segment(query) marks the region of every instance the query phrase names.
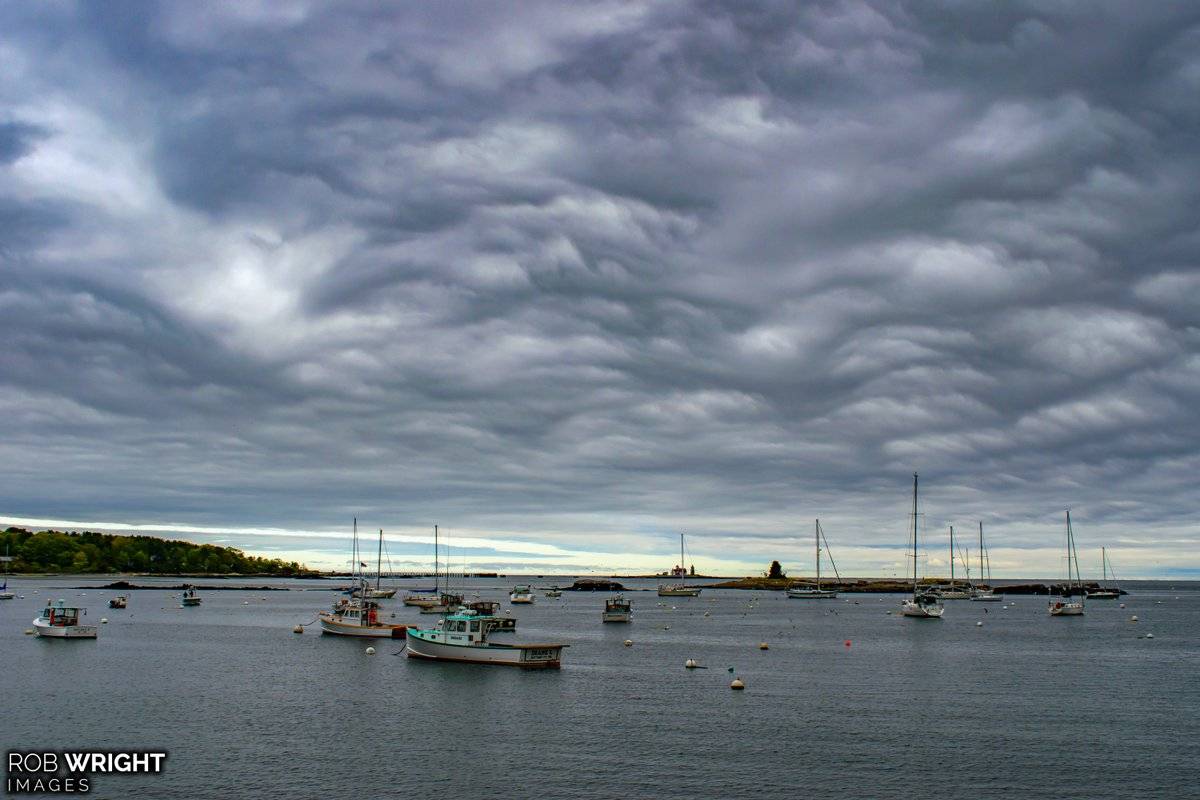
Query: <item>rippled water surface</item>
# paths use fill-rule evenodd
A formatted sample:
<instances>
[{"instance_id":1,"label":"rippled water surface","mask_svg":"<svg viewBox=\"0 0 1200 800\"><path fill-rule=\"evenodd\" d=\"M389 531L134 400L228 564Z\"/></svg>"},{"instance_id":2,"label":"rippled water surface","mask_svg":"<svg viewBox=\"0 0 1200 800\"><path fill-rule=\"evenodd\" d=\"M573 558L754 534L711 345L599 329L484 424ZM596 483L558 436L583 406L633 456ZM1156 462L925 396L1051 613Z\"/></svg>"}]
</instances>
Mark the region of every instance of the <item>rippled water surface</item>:
<instances>
[{"instance_id":1,"label":"rippled water surface","mask_svg":"<svg viewBox=\"0 0 1200 800\"><path fill-rule=\"evenodd\" d=\"M1200 591L1195 584L1132 584L1123 610L1116 601L1091 601L1083 618L1048 618L1044 598L1016 597L1011 605L950 602L941 622L902 619L896 595L845 595L837 601L790 601L781 593L707 590L698 598L658 598L653 591L634 591L634 624L601 625L602 594L569 593L517 609L518 639L568 642L562 671L526 672L507 668L418 662L396 654L402 643L292 633L334 597L319 581L271 582L293 591L206 591L202 607L183 609L168 591L135 591L125 612L105 608L111 591L67 589L104 580L11 579L21 599L0 602L0 731L6 749L168 749L167 771L155 777L94 776L92 797L380 797L416 792L438 797L689 798L941 796L1090 798L1195 796L1200 750ZM22 635L48 596L88 606L90 622L107 616L98 641L48 641ZM506 584L471 580L466 592L506 602ZM433 621L391 600L398 621ZM748 685L745 692L730 691L730 666ZM684 670L688 657L709 668Z\"/></svg>"}]
</instances>

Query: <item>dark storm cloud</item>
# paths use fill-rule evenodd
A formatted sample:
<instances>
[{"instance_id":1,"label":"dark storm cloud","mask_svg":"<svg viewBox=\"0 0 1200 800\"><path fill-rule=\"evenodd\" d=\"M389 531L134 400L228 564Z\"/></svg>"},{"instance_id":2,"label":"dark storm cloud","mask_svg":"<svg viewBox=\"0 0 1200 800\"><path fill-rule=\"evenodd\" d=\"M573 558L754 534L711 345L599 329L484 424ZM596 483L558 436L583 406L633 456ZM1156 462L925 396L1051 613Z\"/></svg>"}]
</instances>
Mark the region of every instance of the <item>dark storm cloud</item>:
<instances>
[{"instance_id":1,"label":"dark storm cloud","mask_svg":"<svg viewBox=\"0 0 1200 800\"><path fill-rule=\"evenodd\" d=\"M881 547L903 541L906 483L914 470L926 476L930 533L985 518L1006 572L1054 571L1060 509L1074 505L1084 528L1144 575L1195 551L1200 383L1200 140L1200 12L1188 3L843 4L432 4L43 5L5 7L0 55L0 310L6 323L0 375L4 511L17 516L212 526L340 527L351 514L418 530L434 520L513 541L494 561L520 560L520 542L545 542L585 556L560 562L635 565L671 548L670 531L692 530L697 558L749 564L785 550L812 515L829 519L867 572L895 561Z\"/></svg>"}]
</instances>

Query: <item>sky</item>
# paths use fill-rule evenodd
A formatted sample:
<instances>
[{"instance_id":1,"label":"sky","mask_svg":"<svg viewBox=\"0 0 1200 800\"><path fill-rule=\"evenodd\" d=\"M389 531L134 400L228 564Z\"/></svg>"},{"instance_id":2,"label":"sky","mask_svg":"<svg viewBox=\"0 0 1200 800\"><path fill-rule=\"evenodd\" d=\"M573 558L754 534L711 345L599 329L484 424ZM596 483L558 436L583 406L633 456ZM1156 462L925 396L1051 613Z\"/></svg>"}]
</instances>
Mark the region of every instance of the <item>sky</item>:
<instances>
[{"instance_id":1,"label":"sky","mask_svg":"<svg viewBox=\"0 0 1200 800\"><path fill-rule=\"evenodd\" d=\"M396 568L428 566L435 523L465 569L546 572L660 571L676 564L681 531L698 572L748 575L778 558L791 573L811 573L813 519L819 518L843 574L903 575L914 473L920 473L923 570L947 572L949 525L976 557L981 521L997 577L1062 576L1065 509L1070 507L1084 575L1099 574L1101 545L1124 577L1200 577L1200 6L1191 2L966 2L328 3L268 1L225 3L0 3L0 521L30 526L146 531L334 568L346 566L353 518L365 535L384 528Z\"/></svg>"}]
</instances>

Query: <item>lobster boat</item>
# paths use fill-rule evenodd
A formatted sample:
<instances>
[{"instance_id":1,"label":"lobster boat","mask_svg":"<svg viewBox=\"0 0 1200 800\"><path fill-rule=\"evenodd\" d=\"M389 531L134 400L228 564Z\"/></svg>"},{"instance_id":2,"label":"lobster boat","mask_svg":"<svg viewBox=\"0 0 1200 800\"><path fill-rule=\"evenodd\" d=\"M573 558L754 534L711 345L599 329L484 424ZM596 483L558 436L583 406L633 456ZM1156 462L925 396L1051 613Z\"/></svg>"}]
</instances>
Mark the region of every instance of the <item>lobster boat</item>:
<instances>
[{"instance_id":1,"label":"lobster boat","mask_svg":"<svg viewBox=\"0 0 1200 800\"><path fill-rule=\"evenodd\" d=\"M37 636L51 638L85 638L96 639L98 634L98 626L79 624L79 617L86 614L86 609L65 606L65 601L61 599L46 606L39 617L32 621L33 629Z\"/></svg>"},{"instance_id":2,"label":"lobster boat","mask_svg":"<svg viewBox=\"0 0 1200 800\"><path fill-rule=\"evenodd\" d=\"M493 632L492 619L470 610L463 610L444 617L435 629L424 630L408 629L406 643L407 657L426 660L511 666L527 669L558 669L561 665L561 650L568 645L557 643L537 643L525 644L492 642L488 635Z\"/></svg>"}]
</instances>

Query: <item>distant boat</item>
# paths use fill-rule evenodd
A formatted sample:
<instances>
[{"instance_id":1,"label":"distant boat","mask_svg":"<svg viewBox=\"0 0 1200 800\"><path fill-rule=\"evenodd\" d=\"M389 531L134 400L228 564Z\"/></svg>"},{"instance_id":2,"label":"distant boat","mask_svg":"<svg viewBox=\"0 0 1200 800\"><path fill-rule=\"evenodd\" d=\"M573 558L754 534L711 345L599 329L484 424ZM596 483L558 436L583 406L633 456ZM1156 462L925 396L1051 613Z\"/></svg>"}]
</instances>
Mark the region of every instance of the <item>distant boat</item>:
<instances>
[{"instance_id":1,"label":"distant boat","mask_svg":"<svg viewBox=\"0 0 1200 800\"><path fill-rule=\"evenodd\" d=\"M632 606L631 602L623 597L624 596L619 594L606 599L604 611L602 613L602 622L607 623L627 623L631 622L632 612Z\"/></svg>"},{"instance_id":2,"label":"distant boat","mask_svg":"<svg viewBox=\"0 0 1200 800\"><path fill-rule=\"evenodd\" d=\"M438 560L438 526L434 525L434 568L435 586L431 589L416 589L407 591L402 601L403 605L422 608L433 608L441 604L438 596L440 589L440 576Z\"/></svg>"},{"instance_id":3,"label":"distant boat","mask_svg":"<svg viewBox=\"0 0 1200 800\"><path fill-rule=\"evenodd\" d=\"M110 599L108 604L111 609L127 609L128 595L119 595Z\"/></svg>"},{"instance_id":4,"label":"distant boat","mask_svg":"<svg viewBox=\"0 0 1200 800\"><path fill-rule=\"evenodd\" d=\"M385 589L381 587L382 568L383 530L379 530L379 540L377 556L377 571L375 587L365 587L364 595L371 599L389 599L395 596L397 589L395 588Z\"/></svg>"},{"instance_id":5,"label":"distant boat","mask_svg":"<svg viewBox=\"0 0 1200 800\"><path fill-rule=\"evenodd\" d=\"M380 605L377 601L364 597L338 598L330 610L319 612L318 619L322 632L335 635L371 638L403 638L407 625L385 623L380 618ZM368 588L366 580L362 578L362 588Z\"/></svg>"},{"instance_id":6,"label":"distant boat","mask_svg":"<svg viewBox=\"0 0 1200 800\"><path fill-rule=\"evenodd\" d=\"M969 599L971 592L969 586L959 587L956 582L954 569L955 565L954 534L954 529L952 524L949 528L950 534L950 583L945 586L932 587L929 592L942 600Z\"/></svg>"},{"instance_id":7,"label":"distant boat","mask_svg":"<svg viewBox=\"0 0 1200 800\"><path fill-rule=\"evenodd\" d=\"M6 542L6 549L5 556L0 558L5 564L4 582L0 586L0 600L9 600L14 599L15 594L7 589L7 582L9 574L9 563L13 560L9 554L9 546Z\"/></svg>"},{"instance_id":8,"label":"distant boat","mask_svg":"<svg viewBox=\"0 0 1200 800\"><path fill-rule=\"evenodd\" d=\"M193 607L201 605L201 598L197 593L194 587L186 587L181 597L181 605L185 607Z\"/></svg>"},{"instance_id":9,"label":"distant boat","mask_svg":"<svg viewBox=\"0 0 1200 800\"><path fill-rule=\"evenodd\" d=\"M913 582L912 597L902 603L902 615L908 617L930 619L940 619L944 613L944 607L939 601L937 597L925 591L920 590L918 582L918 476L914 472L912 522L911 527L911 542L913 557Z\"/></svg>"},{"instance_id":10,"label":"distant boat","mask_svg":"<svg viewBox=\"0 0 1200 800\"><path fill-rule=\"evenodd\" d=\"M798 586L792 587L787 590L787 597L794 599L836 599L839 593L835 590L821 589L821 541L825 538L818 518L814 530L816 558L816 587ZM840 577L834 564L835 575L840 582ZM828 542L825 546L828 550Z\"/></svg>"},{"instance_id":11,"label":"distant boat","mask_svg":"<svg viewBox=\"0 0 1200 800\"><path fill-rule=\"evenodd\" d=\"M37 636L49 638L84 638L97 639L99 629L94 625L84 625L79 623L79 617L86 614L86 609L65 606L65 600L59 599L55 603L47 605L38 617L32 621L33 629Z\"/></svg>"},{"instance_id":12,"label":"distant boat","mask_svg":"<svg viewBox=\"0 0 1200 800\"><path fill-rule=\"evenodd\" d=\"M657 596L673 596L692 597L699 596L701 592L701 587L690 587L682 583L667 585L658 585ZM675 577L682 578L688 574L685 566L684 543L684 534L680 533L680 552L681 556L680 563L672 572Z\"/></svg>"},{"instance_id":13,"label":"distant boat","mask_svg":"<svg viewBox=\"0 0 1200 800\"><path fill-rule=\"evenodd\" d=\"M1078 616L1084 614L1084 599L1085 595L1079 575L1078 564L1073 536L1073 530L1068 509L1066 514L1067 583L1065 588L1066 594L1061 600L1050 600L1048 604L1048 611L1053 616ZM1071 598L1076 594L1080 595L1078 602ZM1074 563L1074 573L1071 572Z\"/></svg>"},{"instance_id":14,"label":"distant boat","mask_svg":"<svg viewBox=\"0 0 1200 800\"><path fill-rule=\"evenodd\" d=\"M527 585L516 585L511 591L509 597L511 604L534 604L536 597L531 586Z\"/></svg>"},{"instance_id":15,"label":"distant boat","mask_svg":"<svg viewBox=\"0 0 1200 800\"><path fill-rule=\"evenodd\" d=\"M987 583L987 588L972 585L971 592L971 600L977 602L999 602L1004 600L1003 594L996 594L991 585L990 560L984 541L982 521L979 521L980 578Z\"/></svg>"},{"instance_id":16,"label":"distant boat","mask_svg":"<svg viewBox=\"0 0 1200 800\"><path fill-rule=\"evenodd\" d=\"M558 598L562 596L562 591L556 587L552 588L543 592L544 596L548 598Z\"/></svg>"},{"instance_id":17,"label":"distant boat","mask_svg":"<svg viewBox=\"0 0 1200 800\"><path fill-rule=\"evenodd\" d=\"M1113 578L1113 586L1109 587L1108 584L1109 563L1106 554L1106 548L1102 546L1102 586L1098 589L1086 591L1086 597L1092 599L1115 599L1119 598L1121 593L1116 581L1115 574Z\"/></svg>"},{"instance_id":18,"label":"distant boat","mask_svg":"<svg viewBox=\"0 0 1200 800\"><path fill-rule=\"evenodd\" d=\"M513 666L528 669L558 669L561 665L561 650L569 645L558 643L518 644L493 642L488 638L493 629L489 619L468 610L445 616L435 629L422 630L408 629L406 636L407 657L427 660Z\"/></svg>"}]
</instances>

